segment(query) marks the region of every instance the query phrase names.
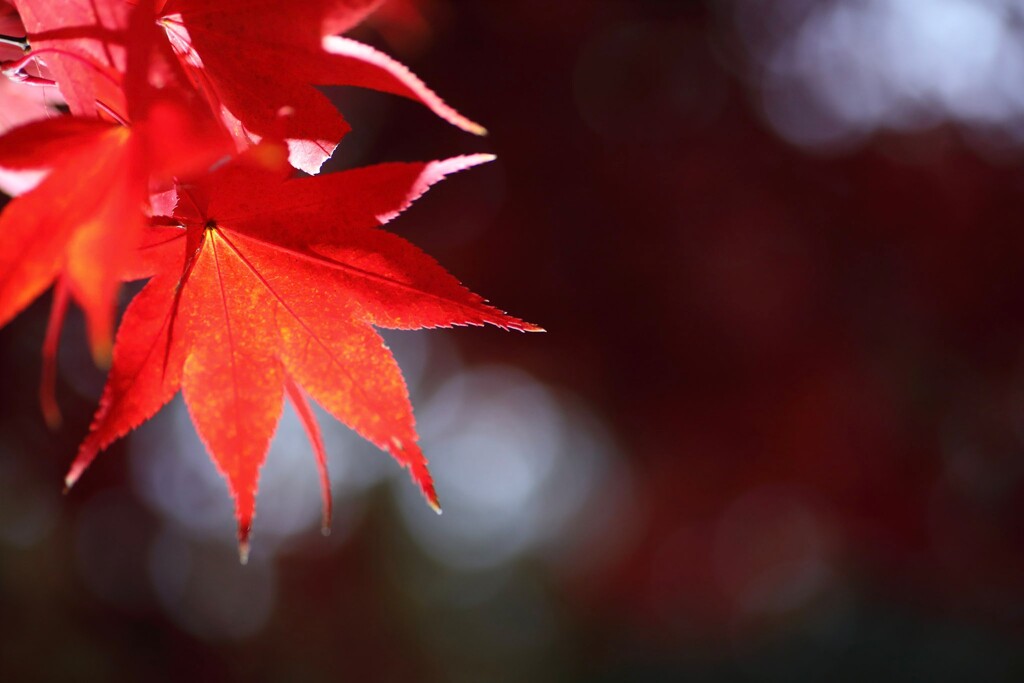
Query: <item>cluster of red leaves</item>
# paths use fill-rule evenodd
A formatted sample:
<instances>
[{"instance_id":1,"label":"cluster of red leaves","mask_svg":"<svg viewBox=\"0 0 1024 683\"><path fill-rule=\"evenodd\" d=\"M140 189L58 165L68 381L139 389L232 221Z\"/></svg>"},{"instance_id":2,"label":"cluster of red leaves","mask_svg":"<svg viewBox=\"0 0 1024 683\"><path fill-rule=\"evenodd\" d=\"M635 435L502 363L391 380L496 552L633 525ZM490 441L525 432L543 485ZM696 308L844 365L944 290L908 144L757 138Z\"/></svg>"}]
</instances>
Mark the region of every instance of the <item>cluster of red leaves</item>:
<instances>
[{"instance_id":1,"label":"cluster of red leaves","mask_svg":"<svg viewBox=\"0 0 1024 683\"><path fill-rule=\"evenodd\" d=\"M100 363L113 361L99 409L65 481L70 487L100 451L152 416L181 389L197 430L235 499L240 548L246 557L259 472L287 395L307 429L323 480L326 525L331 515L323 444L307 396L407 467L432 507L438 502L415 432L411 406L398 366L373 327L412 328L487 324L524 331L539 329L489 306L408 241L380 229L444 176L491 159L483 154L426 163L385 164L339 173L316 175L350 128L316 85L355 85L411 98L458 127L480 134L484 129L458 114L401 65L366 45L337 36L362 20L381 0L228 0L212 3L201 0L14 0L13 7L0 1L4 85L4 101L28 103L18 125L0 137L0 180L21 193L0 213L0 326L54 285L53 313L44 346L43 409L51 423L60 419L52 391L57 340L69 297L83 307L92 351ZM150 278L130 303L113 340L116 296L122 281ZM55 84L70 114L59 116L47 98L25 96L27 89ZM312 175L296 179L293 167Z\"/></svg>"}]
</instances>

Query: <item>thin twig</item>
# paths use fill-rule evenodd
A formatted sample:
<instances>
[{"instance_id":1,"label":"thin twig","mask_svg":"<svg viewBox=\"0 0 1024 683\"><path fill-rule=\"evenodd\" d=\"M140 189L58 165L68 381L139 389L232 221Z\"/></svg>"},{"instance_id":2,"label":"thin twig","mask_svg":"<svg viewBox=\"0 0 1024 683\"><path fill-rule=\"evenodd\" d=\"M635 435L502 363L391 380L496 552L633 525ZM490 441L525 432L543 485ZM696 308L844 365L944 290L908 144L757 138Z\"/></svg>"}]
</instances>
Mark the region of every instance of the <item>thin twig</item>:
<instances>
[{"instance_id":1,"label":"thin twig","mask_svg":"<svg viewBox=\"0 0 1024 683\"><path fill-rule=\"evenodd\" d=\"M19 48L26 52L30 51L30 47L27 36L18 37L16 36L11 36L0 34L0 44L5 44L14 46Z\"/></svg>"}]
</instances>

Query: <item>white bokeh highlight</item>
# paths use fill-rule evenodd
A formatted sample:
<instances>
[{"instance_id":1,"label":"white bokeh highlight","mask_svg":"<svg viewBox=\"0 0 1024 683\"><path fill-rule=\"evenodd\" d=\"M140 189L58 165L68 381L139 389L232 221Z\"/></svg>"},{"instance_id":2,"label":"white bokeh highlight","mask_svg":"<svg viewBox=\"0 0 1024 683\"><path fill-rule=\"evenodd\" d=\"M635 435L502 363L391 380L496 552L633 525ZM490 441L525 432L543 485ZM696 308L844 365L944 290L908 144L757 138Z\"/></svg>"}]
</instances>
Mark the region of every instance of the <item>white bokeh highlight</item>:
<instances>
[{"instance_id":1,"label":"white bokeh highlight","mask_svg":"<svg viewBox=\"0 0 1024 683\"><path fill-rule=\"evenodd\" d=\"M923 130L948 121L1007 137L1018 144L1024 144L1024 6L1015 0L841 0L808 4L805 0L737 0L736 23L749 52L759 64L763 112L770 125L791 143L812 148L841 148L853 145L880 129L903 131Z\"/></svg>"},{"instance_id":2,"label":"white bokeh highlight","mask_svg":"<svg viewBox=\"0 0 1024 683\"><path fill-rule=\"evenodd\" d=\"M429 454L444 513L441 517L422 515L423 503L416 492L406 487L397 490L400 512L409 532L427 554L453 570L468 571L491 569L529 554L543 554L545 550L586 535L587 520L580 514L607 485L612 463L617 457L610 438L574 405L531 376L511 368L499 366L465 370L448 381L422 406L420 423L424 449Z\"/></svg>"}]
</instances>

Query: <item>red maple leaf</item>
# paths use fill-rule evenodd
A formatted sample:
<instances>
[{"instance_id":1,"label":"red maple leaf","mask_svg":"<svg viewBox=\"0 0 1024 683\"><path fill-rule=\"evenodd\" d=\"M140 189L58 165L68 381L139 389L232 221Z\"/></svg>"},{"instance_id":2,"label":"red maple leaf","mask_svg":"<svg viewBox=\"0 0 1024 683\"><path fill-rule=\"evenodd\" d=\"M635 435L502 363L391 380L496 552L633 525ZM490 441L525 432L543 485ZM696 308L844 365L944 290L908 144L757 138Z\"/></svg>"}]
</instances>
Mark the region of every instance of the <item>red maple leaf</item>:
<instances>
[{"instance_id":1,"label":"red maple leaf","mask_svg":"<svg viewBox=\"0 0 1024 683\"><path fill-rule=\"evenodd\" d=\"M379 90L419 101L450 123L480 135L485 129L457 113L402 65L369 46L333 34L348 30L378 4L378 0L309 0L299 3L286 3L275 0L226 0L218 3L205 0L168 0L158 19L196 87L205 95L214 111L221 114L228 129L245 145L270 135L288 140L292 165L314 175L349 129L342 115L315 86L346 85Z\"/></svg>"},{"instance_id":2,"label":"red maple leaf","mask_svg":"<svg viewBox=\"0 0 1024 683\"><path fill-rule=\"evenodd\" d=\"M439 4L439 0L388 0L369 18L368 23L391 45L397 50L406 54L419 52L433 40L433 28L430 21L436 15L443 15L446 8Z\"/></svg>"},{"instance_id":3,"label":"red maple leaf","mask_svg":"<svg viewBox=\"0 0 1024 683\"><path fill-rule=\"evenodd\" d=\"M119 75L126 71L126 36L133 3L90 0L64 0L58 3L47 0L13 0L32 46L31 59L43 59L48 71L59 87L73 115L93 117L106 110L112 110L123 115L126 110L124 90Z\"/></svg>"},{"instance_id":4,"label":"red maple leaf","mask_svg":"<svg viewBox=\"0 0 1024 683\"><path fill-rule=\"evenodd\" d=\"M15 78L0 78L0 100L3 104L3 112L0 116L0 134L31 121L57 116L56 106L64 102L53 88L40 88L26 82L20 82ZM13 6L0 0L0 65L16 61L24 56L26 40L20 38L27 33ZM23 193L37 184L40 176L39 172L16 172L0 169L0 191L12 196ZM21 73L25 76L42 78L42 69L33 63Z\"/></svg>"},{"instance_id":5,"label":"red maple leaf","mask_svg":"<svg viewBox=\"0 0 1024 683\"><path fill-rule=\"evenodd\" d=\"M233 165L181 193L172 221L179 226L152 229L143 252L153 277L128 308L118 332L112 369L96 417L65 480L70 487L100 451L154 414L181 389L198 432L234 496L241 554L245 558L254 512L258 476L287 394L306 426L316 452L324 489L325 515L329 517L330 497L323 447L305 394L407 468L432 506L438 499L417 440L411 406L400 370L373 326L404 329L485 323L529 332L540 329L499 311L468 290L428 256L398 236L379 229L444 176L491 159L478 155L428 163L386 164L340 173L290 180L251 166Z\"/></svg>"},{"instance_id":6,"label":"red maple leaf","mask_svg":"<svg viewBox=\"0 0 1024 683\"><path fill-rule=\"evenodd\" d=\"M0 117L0 133L23 123L56 115L55 106L63 101L50 89L39 89L14 77L0 78L0 99L3 103L3 113ZM0 65L5 65L18 60L25 56L27 41L24 37L26 30L15 10L12 6L0 0ZM26 68L25 76L41 77L41 70L37 64Z\"/></svg>"},{"instance_id":7,"label":"red maple leaf","mask_svg":"<svg viewBox=\"0 0 1024 683\"><path fill-rule=\"evenodd\" d=\"M408 328L488 324L525 331L540 330L490 306L407 241L379 229L445 175L489 160L486 154L420 164L388 164L323 177L287 180L283 174L284 139L294 165L315 174L349 127L315 85L357 85L417 99L451 123L479 134L483 129L456 113L401 65L369 47L338 36L379 4L379 0L246 1L140 0L136 3L105 0L15 0L32 49L19 59L3 54L0 72L21 84L58 85L74 116L30 123L0 136L0 169L44 171L41 184L10 202L0 219L8 246L0 255L0 326L56 280L57 284L44 350L43 410L51 421L57 413L51 390L57 341L67 300L73 296L85 309L93 351L101 357L109 344L115 290L122 278L151 277L127 309L113 349L113 364L95 420L65 480L70 487L101 450L150 417L181 388L197 429L235 499L240 549L245 558L254 511L258 474L287 395L307 429L321 473L327 523L331 505L323 443L306 396L311 395L330 412L406 466L430 503L437 508L437 497L421 451L402 374L373 327ZM233 133L240 158L211 174L211 165L230 151L224 128Z\"/></svg>"},{"instance_id":8,"label":"red maple leaf","mask_svg":"<svg viewBox=\"0 0 1024 683\"><path fill-rule=\"evenodd\" d=\"M162 73L162 89L153 88L148 79L158 63L151 59L156 25L136 11L129 36L129 62L124 80L128 122L69 116L27 123L0 137L0 167L12 171L46 171L46 176L35 188L13 199L0 216L0 230L5 236L5 249L0 252L0 326L5 324L56 281L53 315L44 350L43 407L49 422L60 420L51 391L56 344L69 293L86 313L88 333L94 356L104 364L109 356L113 330L115 298L124 270L132 259L148 221L147 206L151 185L168 184L177 176L201 171L230 152L229 141L205 109L196 109L196 99ZM112 108L107 115L121 118Z\"/></svg>"}]
</instances>

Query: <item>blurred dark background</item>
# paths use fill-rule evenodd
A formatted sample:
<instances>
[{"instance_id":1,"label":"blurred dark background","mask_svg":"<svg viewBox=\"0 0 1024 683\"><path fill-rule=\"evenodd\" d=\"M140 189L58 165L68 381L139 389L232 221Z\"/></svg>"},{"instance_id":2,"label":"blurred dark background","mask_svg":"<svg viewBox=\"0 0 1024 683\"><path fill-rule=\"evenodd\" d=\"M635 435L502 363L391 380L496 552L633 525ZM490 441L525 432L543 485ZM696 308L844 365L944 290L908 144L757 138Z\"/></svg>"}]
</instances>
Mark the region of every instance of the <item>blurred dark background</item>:
<instances>
[{"instance_id":1,"label":"blurred dark background","mask_svg":"<svg viewBox=\"0 0 1024 683\"><path fill-rule=\"evenodd\" d=\"M263 473L251 564L238 566L229 496L195 437L180 400L101 458L68 496L60 483L104 381L87 357L80 317L69 320L61 356L60 396L66 426L50 434L39 415L35 395L48 300L41 301L0 332L0 676L1 680L390 681L1016 681L1024 677L1024 236L1024 11L1015 0L394 0L355 35L402 60L463 113L489 126L490 137L478 139L453 130L413 103L354 90L328 90L355 127L331 162L332 168L487 151L499 161L448 180L392 225L498 306L548 328L544 336L468 329L387 335L407 375L445 513L435 518L394 463L324 419L337 505L334 534L321 538L316 470L299 424L287 413Z\"/></svg>"}]
</instances>

